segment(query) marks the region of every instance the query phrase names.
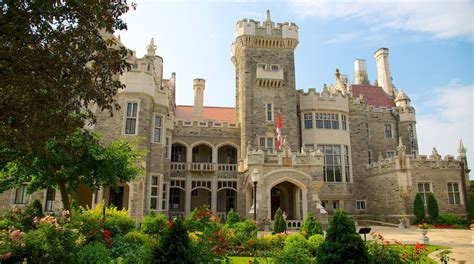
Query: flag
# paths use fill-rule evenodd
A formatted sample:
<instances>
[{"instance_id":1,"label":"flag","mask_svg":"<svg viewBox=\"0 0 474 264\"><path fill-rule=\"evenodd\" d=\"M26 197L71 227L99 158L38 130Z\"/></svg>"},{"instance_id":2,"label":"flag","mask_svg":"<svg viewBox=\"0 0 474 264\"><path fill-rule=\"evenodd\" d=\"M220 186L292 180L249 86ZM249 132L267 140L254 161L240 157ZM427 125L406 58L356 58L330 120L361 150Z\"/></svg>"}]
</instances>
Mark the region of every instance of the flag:
<instances>
[{"instance_id":1,"label":"flag","mask_svg":"<svg viewBox=\"0 0 474 264\"><path fill-rule=\"evenodd\" d=\"M276 127L277 136L276 147L279 151L281 147L281 120L280 111L277 116L277 129Z\"/></svg>"}]
</instances>

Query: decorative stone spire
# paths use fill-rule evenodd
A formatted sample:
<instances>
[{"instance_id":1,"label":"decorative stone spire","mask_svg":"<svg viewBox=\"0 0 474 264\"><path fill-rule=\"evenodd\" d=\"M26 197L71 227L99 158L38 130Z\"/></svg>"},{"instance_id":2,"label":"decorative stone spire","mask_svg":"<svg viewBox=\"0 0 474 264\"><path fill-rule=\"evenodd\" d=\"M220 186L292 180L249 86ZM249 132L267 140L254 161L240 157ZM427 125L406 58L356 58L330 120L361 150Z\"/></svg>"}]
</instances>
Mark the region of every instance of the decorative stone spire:
<instances>
[{"instance_id":1,"label":"decorative stone spire","mask_svg":"<svg viewBox=\"0 0 474 264\"><path fill-rule=\"evenodd\" d=\"M462 139L460 139L460 141L458 151L461 158L465 158L466 156L467 149L464 146Z\"/></svg>"},{"instance_id":2,"label":"decorative stone spire","mask_svg":"<svg viewBox=\"0 0 474 264\"><path fill-rule=\"evenodd\" d=\"M151 38L149 45L147 47L147 55L150 56L155 56L155 52L157 48L157 47L154 43L154 38Z\"/></svg>"},{"instance_id":3,"label":"decorative stone spire","mask_svg":"<svg viewBox=\"0 0 474 264\"><path fill-rule=\"evenodd\" d=\"M339 69L336 69L336 74L335 72L336 80L336 90L338 90L344 93L346 92L346 86L341 74L340 73Z\"/></svg>"},{"instance_id":4,"label":"decorative stone spire","mask_svg":"<svg viewBox=\"0 0 474 264\"><path fill-rule=\"evenodd\" d=\"M266 10L266 17L264 22L264 26L266 30L266 33L269 35L271 35L271 33L273 26L273 21L272 23L271 18L270 11L268 10Z\"/></svg>"},{"instance_id":5,"label":"decorative stone spire","mask_svg":"<svg viewBox=\"0 0 474 264\"><path fill-rule=\"evenodd\" d=\"M400 90L397 95L394 101L395 103L398 107L406 107L410 106L410 101L411 101L409 97L404 93L403 89L400 89Z\"/></svg>"},{"instance_id":6,"label":"decorative stone spire","mask_svg":"<svg viewBox=\"0 0 474 264\"><path fill-rule=\"evenodd\" d=\"M433 146L432 155L431 154L430 158L438 162L440 160L441 156L441 154L440 156L436 148L434 147Z\"/></svg>"}]
</instances>

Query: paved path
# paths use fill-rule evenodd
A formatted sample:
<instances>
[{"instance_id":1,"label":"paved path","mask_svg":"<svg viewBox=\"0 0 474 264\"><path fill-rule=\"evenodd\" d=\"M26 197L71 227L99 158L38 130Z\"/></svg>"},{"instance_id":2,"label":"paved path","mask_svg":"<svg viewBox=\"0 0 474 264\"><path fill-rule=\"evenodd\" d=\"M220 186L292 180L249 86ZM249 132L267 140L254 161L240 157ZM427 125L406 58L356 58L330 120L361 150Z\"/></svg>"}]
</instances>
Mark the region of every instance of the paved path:
<instances>
[{"instance_id":1,"label":"paved path","mask_svg":"<svg viewBox=\"0 0 474 264\"><path fill-rule=\"evenodd\" d=\"M452 254L450 256L454 258L457 263L474 263L474 231L465 229L430 229L427 235L430 240L429 244L436 245L441 245L451 247ZM391 241L395 240L403 243L416 244L421 235L419 230L413 226L407 229L402 229L390 227L376 226L371 226L372 230L383 235L385 239ZM429 255L434 259L436 254ZM369 239L370 235L366 238Z\"/></svg>"}]
</instances>

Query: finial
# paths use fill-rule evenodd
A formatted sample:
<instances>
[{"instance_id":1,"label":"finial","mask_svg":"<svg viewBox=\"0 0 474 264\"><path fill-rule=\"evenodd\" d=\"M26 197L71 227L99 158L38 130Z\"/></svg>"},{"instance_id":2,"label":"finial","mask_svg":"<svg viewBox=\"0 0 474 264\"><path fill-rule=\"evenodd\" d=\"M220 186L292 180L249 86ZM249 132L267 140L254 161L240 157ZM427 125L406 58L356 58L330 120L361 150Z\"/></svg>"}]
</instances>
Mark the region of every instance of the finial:
<instances>
[{"instance_id":1,"label":"finial","mask_svg":"<svg viewBox=\"0 0 474 264\"><path fill-rule=\"evenodd\" d=\"M155 54L155 50L156 52L157 47L154 43L154 38L151 38L149 45L147 47L148 55L150 56L154 56Z\"/></svg>"},{"instance_id":2,"label":"finial","mask_svg":"<svg viewBox=\"0 0 474 264\"><path fill-rule=\"evenodd\" d=\"M265 22L271 22L271 19L270 10L266 10L266 15Z\"/></svg>"},{"instance_id":3,"label":"finial","mask_svg":"<svg viewBox=\"0 0 474 264\"><path fill-rule=\"evenodd\" d=\"M337 67L336 72L335 74L337 79L341 78L340 77L340 72L338 68Z\"/></svg>"},{"instance_id":4,"label":"finial","mask_svg":"<svg viewBox=\"0 0 474 264\"><path fill-rule=\"evenodd\" d=\"M462 139L460 139L460 141L458 151L460 155L460 157L464 158L466 157L466 153L467 149L464 146Z\"/></svg>"}]
</instances>

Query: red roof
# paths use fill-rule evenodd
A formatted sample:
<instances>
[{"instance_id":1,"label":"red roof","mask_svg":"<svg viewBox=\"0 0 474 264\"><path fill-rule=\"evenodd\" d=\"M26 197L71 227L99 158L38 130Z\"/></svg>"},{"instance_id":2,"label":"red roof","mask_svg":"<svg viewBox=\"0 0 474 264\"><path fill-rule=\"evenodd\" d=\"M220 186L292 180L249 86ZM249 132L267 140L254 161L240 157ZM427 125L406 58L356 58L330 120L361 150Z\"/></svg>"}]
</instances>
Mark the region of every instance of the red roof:
<instances>
[{"instance_id":1,"label":"red roof","mask_svg":"<svg viewBox=\"0 0 474 264\"><path fill-rule=\"evenodd\" d=\"M203 111L202 119L210 121L216 121L232 123L232 124L236 123L236 113L235 108L231 107L216 107L204 106ZM186 120L192 120L193 106L177 105L176 108L176 118Z\"/></svg>"},{"instance_id":2,"label":"red roof","mask_svg":"<svg viewBox=\"0 0 474 264\"><path fill-rule=\"evenodd\" d=\"M366 85L352 85L352 89L353 97L356 98L361 94L362 94L367 104L367 105L375 107L386 107L388 108L395 107L394 99L389 96L385 92L382 88L378 86Z\"/></svg>"}]
</instances>

